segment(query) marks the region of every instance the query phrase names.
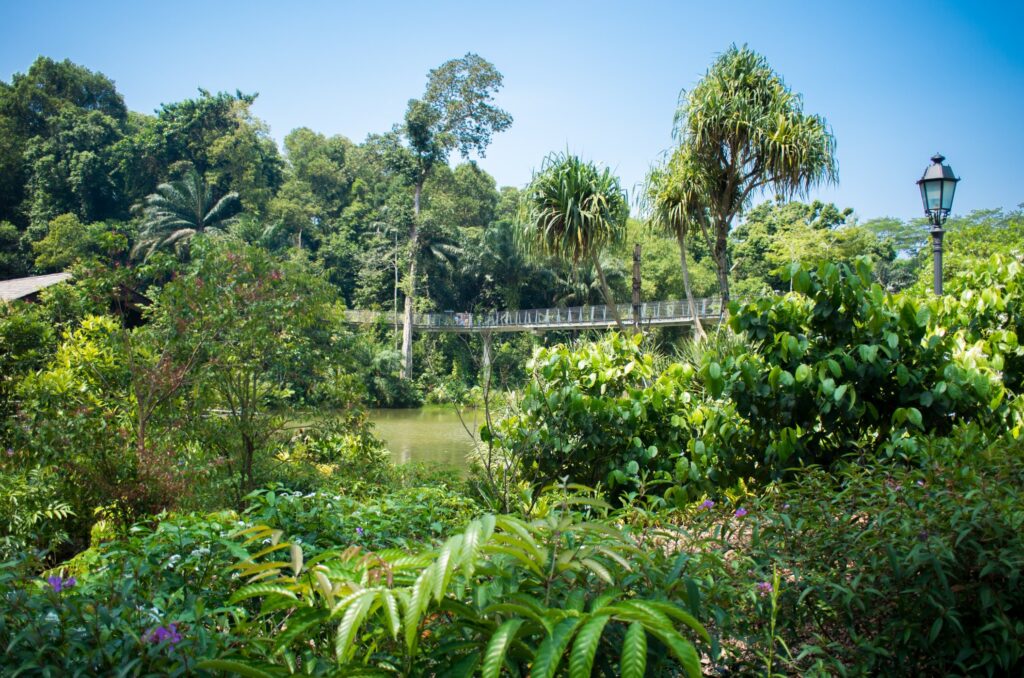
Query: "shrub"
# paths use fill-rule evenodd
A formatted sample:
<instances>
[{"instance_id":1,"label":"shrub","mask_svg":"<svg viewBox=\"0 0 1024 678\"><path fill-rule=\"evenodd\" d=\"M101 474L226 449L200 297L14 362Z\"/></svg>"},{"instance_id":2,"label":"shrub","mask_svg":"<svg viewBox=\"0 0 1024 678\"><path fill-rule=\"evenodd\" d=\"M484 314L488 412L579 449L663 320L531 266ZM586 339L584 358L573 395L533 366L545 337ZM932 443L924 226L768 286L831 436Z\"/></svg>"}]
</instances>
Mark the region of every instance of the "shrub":
<instances>
[{"instance_id":1,"label":"shrub","mask_svg":"<svg viewBox=\"0 0 1024 678\"><path fill-rule=\"evenodd\" d=\"M674 366L655 381L652 357L642 351L638 339L612 333L599 342L537 349L529 366L534 376L525 388L517 410L484 433L484 441L497 444L505 455L522 456L524 473L538 485L546 485L566 476L575 482L592 486L602 482L615 491L631 486L642 469L670 470L686 441L672 424L672 417L692 398L686 387L694 372L686 366Z\"/></svg>"},{"instance_id":2,"label":"shrub","mask_svg":"<svg viewBox=\"0 0 1024 678\"><path fill-rule=\"evenodd\" d=\"M677 564L664 584L668 593L696 586L723 654L717 659L723 670L747 675L762 670L765 657L775 654L797 675L1019 675L1024 665L1024 491L1024 441L1007 439L979 452L975 427L969 427L952 439L922 440L923 459L918 466L843 464L831 474L821 469L806 469L795 481L773 487L762 496L732 500L719 496L714 506L692 510L679 517L681 527L648 531L647 541L672 544Z\"/></svg>"},{"instance_id":3,"label":"shrub","mask_svg":"<svg viewBox=\"0 0 1024 678\"><path fill-rule=\"evenodd\" d=\"M479 513L479 508L472 500L454 491L439 487L404 488L373 495L350 496L323 491L304 493L285 490L279 487L253 492L246 499L249 504L246 513L248 521L268 525L290 535L311 552L354 545L370 549L412 547L441 538L452 530L461 528Z\"/></svg>"},{"instance_id":4,"label":"shrub","mask_svg":"<svg viewBox=\"0 0 1024 678\"><path fill-rule=\"evenodd\" d=\"M234 515L166 517L155 529L137 525L128 536L92 547L62 567L39 576L39 563L25 558L0 564L0 648L0 663L13 675L195 675L197 661L218 655L242 640L231 631L235 626L232 610L224 605L235 584L221 574L224 567L248 554L231 535L239 529Z\"/></svg>"},{"instance_id":5,"label":"shrub","mask_svg":"<svg viewBox=\"0 0 1024 678\"><path fill-rule=\"evenodd\" d=\"M0 456L0 485L4 489L0 493L0 561L13 558L21 553L40 551L51 553L69 539L64 521L73 514L71 507L61 496L59 479L53 468L37 466L23 467L18 455L10 448L10 456L5 453Z\"/></svg>"},{"instance_id":6,"label":"shrub","mask_svg":"<svg viewBox=\"0 0 1024 678\"><path fill-rule=\"evenodd\" d=\"M803 465L830 465L850 453L870 459L879 454L914 457L919 432L948 433L958 423L975 420L994 429L1019 422L1019 412L1007 404L1002 372L1019 351L1014 330L999 329L1008 316L989 293L993 326L985 330L943 325L937 318L968 317L977 300L966 294L964 310L958 316L954 306L887 295L873 280L869 264L862 258L855 268L825 264L814 272L791 266L794 292L732 307L731 325L742 343L713 348L692 363L670 363L658 373L637 340L612 335L592 344L538 350L531 365L534 373L516 410L484 434L507 457L521 459L524 476L541 486L564 476L588 485L604 483L614 496L637 488L641 480L666 483L665 496L678 506L715 488L780 479ZM996 272L1004 281L1017 274L1017 268L1005 267Z\"/></svg>"},{"instance_id":7,"label":"shrub","mask_svg":"<svg viewBox=\"0 0 1024 678\"><path fill-rule=\"evenodd\" d=\"M404 675L473 674L496 677L506 669L513 675L554 676L563 665L574 675L621 673L626 676L681 674L700 676L699 655L687 636L707 637L706 632L688 612L672 603L631 595L621 587L621 576L633 570L630 561L643 556L621 533L560 511L541 521L526 522L507 516L485 516L445 542L439 551L412 555L398 551L368 552L355 548L309 562L296 544L277 543L275 549L287 549L291 559L277 562L275 576L267 576L267 564L243 561L238 567L247 582L231 599L250 608L255 623L267 631L272 643L269 652L256 644L201 667L246 673L270 663L287 666L301 665L306 672L354 675L362 671ZM255 528L245 536L257 543L271 534L270 528Z\"/></svg>"},{"instance_id":8,"label":"shrub","mask_svg":"<svg viewBox=\"0 0 1024 678\"><path fill-rule=\"evenodd\" d=\"M845 265L824 264L812 273L795 264L786 273L792 278L794 293L732 307L731 326L757 348L717 361L707 361L700 372L712 395L726 394L749 422L753 434L749 444L765 453L758 477L779 476L786 468L806 464L830 464L841 455L858 452L871 456L881 448L904 452L911 434L920 430L947 434L956 422L975 419L996 423L1004 392L998 371L1002 363L998 349L954 330L933 325L934 305L902 295L888 296L874 281L868 260L858 259L855 270Z\"/></svg>"}]
</instances>

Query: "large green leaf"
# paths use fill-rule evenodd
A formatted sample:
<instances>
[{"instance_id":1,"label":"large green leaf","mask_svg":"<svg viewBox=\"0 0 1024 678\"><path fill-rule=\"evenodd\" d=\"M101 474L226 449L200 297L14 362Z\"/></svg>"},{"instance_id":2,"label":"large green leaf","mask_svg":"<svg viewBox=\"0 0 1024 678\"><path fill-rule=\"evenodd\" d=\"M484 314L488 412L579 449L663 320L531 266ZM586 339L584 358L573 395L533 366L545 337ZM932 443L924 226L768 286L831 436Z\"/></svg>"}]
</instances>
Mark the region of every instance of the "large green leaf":
<instances>
[{"instance_id":1,"label":"large green leaf","mask_svg":"<svg viewBox=\"0 0 1024 678\"><path fill-rule=\"evenodd\" d=\"M646 671L647 647L646 632L642 624L635 622L630 625L624 638L620 663L621 678L643 678Z\"/></svg>"},{"instance_id":2,"label":"large green leaf","mask_svg":"<svg viewBox=\"0 0 1024 678\"><path fill-rule=\"evenodd\" d=\"M562 658L574 635L577 628L585 618L567 618L556 626L551 634L542 642L535 655L531 670L531 678L552 678L555 674Z\"/></svg>"},{"instance_id":3,"label":"large green leaf","mask_svg":"<svg viewBox=\"0 0 1024 678\"><path fill-rule=\"evenodd\" d=\"M596 654L604 628L610 619L608 615L600 615L591 618L581 627L574 642L570 657L570 678L590 678Z\"/></svg>"},{"instance_id":4,"label":"large green leaf","mask_svg":"<svg viewBox=\"0 0 1024 678\"><path fill-rule=\"evenodd\" d=\"M379 590L365 590L354 600L348 604L337 631L335 652L339 661L344 660L350 655L350 650L353 639L367 614L378 598Z\"/></svg>"},{"instance_id":5,"label":"large green leaf","mask_svg":"<svg viewBox=\"0 0 1024 678\"><path fill-rule=\"evenodd\" d=\"M514 639L519 628L523 623L523 619L510 619L502 624L494 634L489 642L485 653L481 676L485 678L499 678L508 648Z\"/></svg>"}]
</instances>

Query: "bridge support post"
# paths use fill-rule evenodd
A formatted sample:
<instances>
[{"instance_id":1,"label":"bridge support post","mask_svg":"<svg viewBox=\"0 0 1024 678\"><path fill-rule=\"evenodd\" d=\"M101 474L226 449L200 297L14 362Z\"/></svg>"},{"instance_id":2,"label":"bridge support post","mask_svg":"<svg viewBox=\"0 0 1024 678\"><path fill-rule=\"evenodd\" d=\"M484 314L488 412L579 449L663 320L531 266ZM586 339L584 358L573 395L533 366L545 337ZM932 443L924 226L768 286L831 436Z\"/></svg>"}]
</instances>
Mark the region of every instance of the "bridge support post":
<instances>
[{"instance_id":1,"label":"bridge support post","mask_svg":"<svg viewBox=\"0 0 1024 678\"><path fill-rule=\"evenodd\" d=\"M632 309L634 334L639 334L641 331L641 303L640 299L641 289L641 246L638 242L634 247L633 256L632 291Z\"/></svg>"},{"instance_id":2,"label":"bridge support post","mask_svg":"<svg viewBox=\"0 0 1024 678\"><path fill-rule=\"evenodd\" d=\"M483 346L482 355L482 378L485 388L489 385L491 373L492 349L492 345L493 333L489 331L482 331L480 334Z\"/></svg>"}]
</instances>

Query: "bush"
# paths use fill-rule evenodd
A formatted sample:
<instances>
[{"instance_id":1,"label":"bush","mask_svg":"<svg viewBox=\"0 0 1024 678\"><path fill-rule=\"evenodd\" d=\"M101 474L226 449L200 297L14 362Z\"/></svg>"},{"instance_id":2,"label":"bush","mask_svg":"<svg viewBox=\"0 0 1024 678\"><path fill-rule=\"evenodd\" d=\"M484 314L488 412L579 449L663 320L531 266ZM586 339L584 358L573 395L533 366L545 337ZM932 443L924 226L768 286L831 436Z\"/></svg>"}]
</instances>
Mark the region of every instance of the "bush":
<instances>
[{"instance_id":1,"label":"bush","mask_svg":"<svg viewBox=\"0 0 1024 678\"><path fill-rule=\"evenodd\" d=\"M245 513L249 521L266 525L292 536L310 552L354 545L369 549L412 547L441 538L455 529L460 529L479 513L479 506L462 494L440 487L405 488L372 495L350 496L323 491L316 491L305 494L277 487L253 492L246 499L249 505Z\"/></svg>"},{"instance_id":2,"label":"bush","mask_svg":"<svg viewBox=\"0 0 1024 678\"><path fill-rule=\"evenodd\" d=\"M0 662L12 675L195 675L197 661L215 656L242 641L230 631L235 627L234 613L225 603L235 584L221 571L235 560L249 555L231 536L239 527L233 514L203 517L197 516L166 517L156 528L136 526L128 536L93 546L59 569L38 575L40 563L28 558L0 563L0 648Z\"/></svg>"},{"instance_id":3,"label":"bush","mask_svg":"<svg viewBox=\"0 0 1024 678\"><path fill-rule=\"evenodd\" d=\"M606 675L700 675L699 655L689 637L707 638L706 632L686 610L664 600L631 595L623 585L634 568L629 563L644 556L626 537L602 524L583 521L579 516L558 510L544 520L526 522L507 516L485 516L446 541L438 551L411 555L403 551L367 552L357 547L308 561L304 547L281 542L275 547L290 553L290 561L279 561L276 576L266 577L267 565L249 561L236 566L247 581L231 598L251 610L254 625L267 630L272 650L256 643L202 666L247 674L270 663L288 667L300 665L307 674L354 675L366 672L407 675L500 675L505 669L512 675L553 676L564 666L573 676ZM244 535L258 543L273 533L269 528L256 528Z\"/></svg>"},{"instance_id":4,"label":"bush","mask_svg":"<svg viewBox=\"0 0 1024 678\"><path fill-rule=\"evenodd\" d=\"M490 429L484 429L484 441L494 443L507 455L523 457L524 474L538 485L545 485L567 476L574 482L592 486L603 482L614 491L631 486L642 469L670 470L685 442L670 420L691 397L683 385L694 375L691 368L676 365L655 382L652 357L641 350L638 339L612 333L597 343L583 343L573 348L562 345L538 349L528 366L534 376L526 386L517 410Z\"/></svg>"},{"instance_id":5,"label":"bush","mask_svg":"<svg viewBox=\"0 0 1024 678\"><path fill-rule=\"evenodd\" d=\"M830 464L842 455L859 452L870 457L883 448L890 452L912 453L912 434L919 431L948 433L957 422L976 419L990 423L999 422L1004 391L999 372L1002 362L1000 348L934 323L935 304L901 295L889 296L874 281L868 260L859 258L855 269L825 263L812 273L795 264L787 272L795 291L780 298L768 297L742 306L733 304L731 325L753 348L719 361L706 361L700 372L711 394L729 397L752 428L749 444L765 453L757 477L778 477L789 467L810 464Z\"/></svg>"},{"instance_id":6,"label":"bush","mask_svg":"<svg viewBox=\"0 0 1024 678\"><path fill-rule=\"evenodd\" d=\"M976 448L977 431L970 427L954 438L922 441L925 459L917 466L890 464L866 467L846 463L831 474L821 469L807 469L793 482L773 487L761 497L720 498L716 505L689 511L679 518L683 527L648 531L647 541L672 545L677 563L672 571L679 579L663 582L670 594L694 585L700 590L704 609L723 652L718 661L722 669L744 675L762 671L766 658L772 655L799 675L1019 675L1024 666L1024 473L1024 441L1005 439L981 452Z\"/></svg>"},{"instance_id":7,"label":"bush","mask_svg":"<svg viewBox=\"0 0 1024 678\"><path fill-rule=\"evenodd\" d=\"M657 373L652 357L641 350L639 340L612 335L592 344L538 350L531 364L533 375L516 410L484 435L508 457L521 459L524 476L540 486L565 476L588 486L604 482L614 497L637 488L641 481L664 483L666 497L679 506L716 488L783 478L801 466L835 464L843 455L914 457L918 432L949 433L956 424L975 420L993 429L1020 424L1019 413L1005 401L1004 368L1014 369L1019 351L1014 328L1003 329L1017 293L981 293L992 319L987 329L964 326L979 301L965 292L962 306L888 295L873 281L868 261L861 259L855 269L825 263L814 272L791 266L794 292L732 307L731 325L741 342L725 347L714 346L692 363L670 363ZM994 274L1008 291L1020 268L998 268Z\"/></svg>"}]
</instances>

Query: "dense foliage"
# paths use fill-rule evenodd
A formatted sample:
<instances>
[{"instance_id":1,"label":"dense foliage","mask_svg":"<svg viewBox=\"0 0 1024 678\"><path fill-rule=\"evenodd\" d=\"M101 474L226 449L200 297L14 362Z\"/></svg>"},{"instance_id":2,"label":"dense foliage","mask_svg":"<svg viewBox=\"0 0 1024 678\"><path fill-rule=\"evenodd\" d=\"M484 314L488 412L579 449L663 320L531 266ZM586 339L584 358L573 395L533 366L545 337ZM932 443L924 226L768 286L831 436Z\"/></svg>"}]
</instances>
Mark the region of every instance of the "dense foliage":
<instances>
[{"instance_id":1,"label":"dense foliage","mask_svg":"<svg viewBox=\"0 0 1024 678\"><path fill-rule=\"evenodd\" d=\"M15 675L402 675L406 676L1019 675L1024 671L1024 400L1024 223L1021 211L986 211L948 220L949 296L927 292L928 254L920 224L881 219L857 224L850 209L780 200L750 207L764 186L790 194L834 175L832 135L758 54L732 47L681 102L679 148L646 186L650 220L629 221L626 197L612 173L571 155L552 156L526 190L502 189L472 161L449 167L451 151L481 153L512 118L492 101L503 76L473 53L435 68L399 126L358 143L300 128L286 136L283 155L250 111L255 95L206 93L144 115L129 112L107 76L45 58L0 86L0 278L70 269L75 279L0 308L0 667ZM399 296L407 310L473 310L609 303L625 296L625 265L634 241L643 246L645 299L734 293L728 313L689 341L670 328L582 337L518 335L495 339L484 367L480 336L427 335L399 350ZM478 444L464 471L395 464L367 418L368 405L416 405L425 400L479 408ZM391 311L375 325L346 322L349 307Z\"/></svg>"}]
</instances>

